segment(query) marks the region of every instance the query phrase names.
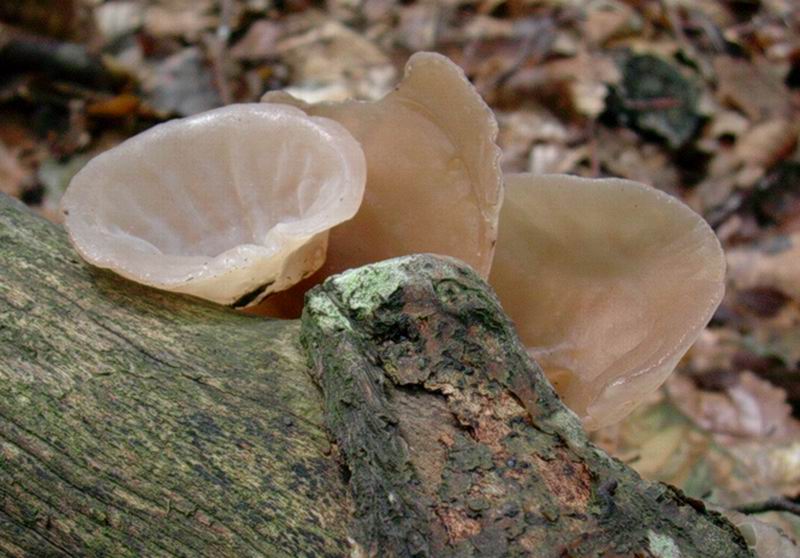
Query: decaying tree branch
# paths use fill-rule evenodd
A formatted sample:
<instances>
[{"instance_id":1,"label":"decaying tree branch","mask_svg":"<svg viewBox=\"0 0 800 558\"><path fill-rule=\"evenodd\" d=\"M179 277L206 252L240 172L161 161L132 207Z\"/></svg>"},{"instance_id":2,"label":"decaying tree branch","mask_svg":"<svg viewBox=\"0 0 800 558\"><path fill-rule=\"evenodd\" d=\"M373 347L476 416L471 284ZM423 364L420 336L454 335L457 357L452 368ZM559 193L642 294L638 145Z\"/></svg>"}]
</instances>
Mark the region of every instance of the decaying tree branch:
<instances>
[{"instance_id":1,"label":"decaying tree branch","mask_svg":"<svg viewBox=\"0 0 800 558\"><path fill-rule=\"evenodd\" d=\"M330 280L308 297L303 322L303 341L313 360L313 370L324 392L326 419L350 470L356 513L357 539L366 545L366 554L409 556L709 556L749 556L745 543L726 520L669 486L643 481L634 472L589 444L576 416L564 408L536 364L530 360L494 296L473 272L451 260L415 256L354 269Z\"/></svg>"},{"instance_id":2,"label":"decaying tree branch","mask_svg":"<svg viewBox=\"0 0 800 558\"><path fill-rule=\"evenodd\" d=\"M560 556L751 557L740 534L726 520L666 485L642 481L634 472L589 444L576 418L562 406L536 366L527 357L491 292L472 272L449 260L418 256L376 264L340 275L310 293L302 322L265 320L137 286L79 262L59 228L35 217L17 203L0 196L0 554L15 556Z\"/></svg>"}]
</instances>

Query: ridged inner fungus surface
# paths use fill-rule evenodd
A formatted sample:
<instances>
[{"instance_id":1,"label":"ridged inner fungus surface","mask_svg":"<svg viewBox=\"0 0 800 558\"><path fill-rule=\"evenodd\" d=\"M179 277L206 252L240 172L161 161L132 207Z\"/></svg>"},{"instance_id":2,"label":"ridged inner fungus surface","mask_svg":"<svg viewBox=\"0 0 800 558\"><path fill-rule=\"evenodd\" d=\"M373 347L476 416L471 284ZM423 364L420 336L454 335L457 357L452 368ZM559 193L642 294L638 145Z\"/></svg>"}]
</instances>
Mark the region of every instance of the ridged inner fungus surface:
<instances>
[{"instance_id":1,"label":"ridged inner fungus surface","mask_svg":"<svg viewBox=\"0 0 800 558\"><path fill-rule=\"evenodd\" d=\"M226 107L157 126L97 157L75 176L63 201L67 229L80 254L90 262L151 286L191 294L223 303L258 297L286 288L315 271L324 261L328 228L352 217L362 201L366 169L360 146L342 126L325 118L310 117L298 109L282 105L258 103Z\"/></svg>"}]
</instances>

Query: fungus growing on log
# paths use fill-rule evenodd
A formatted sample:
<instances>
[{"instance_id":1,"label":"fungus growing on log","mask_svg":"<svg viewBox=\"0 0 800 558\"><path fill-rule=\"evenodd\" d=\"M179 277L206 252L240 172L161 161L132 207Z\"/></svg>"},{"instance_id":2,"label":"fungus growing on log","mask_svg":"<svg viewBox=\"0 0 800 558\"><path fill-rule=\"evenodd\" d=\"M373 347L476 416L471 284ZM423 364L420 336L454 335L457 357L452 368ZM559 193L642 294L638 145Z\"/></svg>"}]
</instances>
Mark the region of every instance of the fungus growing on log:
<instances>
[{"instance_id":1,"label":"fungus growing on log","mask_svg":"<svg viewBox=\"0 0 800 558\"><path fill-rule=\"evenodd\" d=\"M87 261L141 283L166 290L193 295L223 304L245 305L254 303L270 293L285 289L317 270L324 262L329 229L353 216L361 203L366 176L364 157L359 145L342 126L327 118L311 117L291 106L260 103L229 106L157 126L92 159L73 179L62 201L66 227L77 250Z\"/></svg>"},{"instance_id":2,"label":"fungus growing on log","mask_svg":"<svg viewBox=\"0 0 800 558\"><path fill-rule=\"evenodd\" d=\"M502 178L499 166L500 151L496 144L497 124L492 112L458 66L442 55L425 52L413 55L406 65L404 78L390 94L376 102L349 101L309 105L284 92L269 92L262 99L267 102L292 104L310 114L336 120L349 130L363 147L367 163L367 183L363 204L354 218L332 230L326 262L318 274L308 284L267 301L266 313L283 317L299 317L304 291L332 274L387 258L417 253L435 253L456 257L469 264L484 278L488 277L497 234L497 220L502 197Z\"/></svg>"},{"instance_id":3,"label":"fungus growing on log","mask_svg":"<svg viewBox=\"0 0 800 558\"><path fill-rule=\"evenodd\" d=\"M614 179L519 175L507 176L504 206L495 118L460 69L443 55L420 52L409 59L404 78L394 91L376 103L352 101L309 105L282 92L267 93L262 104L236 105L156 127L97 158L76 176L64 200L67 228L81 255L90 262L145 284L239 306L252 305L274 292L255 312L278 317L298 317L306 290L333 274L391 257L427 252L459 258L491 282L533 356L539 361L567 405L592 429L619 421L662 384L711 317L723 294L724 260L719 242L703 219L673 197L638 183Z\"/></svg>"},{"instance_id":4,"label":"fungus growing on log","mask_svg":"<svg viewBox=\"0 0 800 558\"><path fill-rule=\"evenodd\" d=\"M665 380L711 318L724 292L725 259L718 239L703 219L675 198L641 183L618 179L587 179L569 176L517 174L506 177L505 200L501 214L500 235L490 281L532 356L539 362L566 404L582 418L586 427L592 429L616 423L658 388Z\"/></svg>"}]
</instances>

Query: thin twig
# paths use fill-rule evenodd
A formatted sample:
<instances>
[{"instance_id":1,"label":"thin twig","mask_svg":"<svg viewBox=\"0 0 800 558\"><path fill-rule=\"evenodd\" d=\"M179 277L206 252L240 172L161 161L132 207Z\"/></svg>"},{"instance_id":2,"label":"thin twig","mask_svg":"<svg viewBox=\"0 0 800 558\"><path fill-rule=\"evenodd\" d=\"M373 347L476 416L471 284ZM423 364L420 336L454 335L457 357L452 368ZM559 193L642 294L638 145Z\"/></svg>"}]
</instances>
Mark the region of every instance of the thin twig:
<instances>
[{"instance_id":1,"label":"thin twig","mask_svg":"<svg viewBox=\"0 0 800 558\"><path fill-rule=\"evenodd\" d=\"M768 499L762 502L753 503L737 506L735 510L745 514L755 514L775 511L782 512L787 512L795 515L800 516L800 504L784 497L777 497Z\"/></svg>"}]
</instances>

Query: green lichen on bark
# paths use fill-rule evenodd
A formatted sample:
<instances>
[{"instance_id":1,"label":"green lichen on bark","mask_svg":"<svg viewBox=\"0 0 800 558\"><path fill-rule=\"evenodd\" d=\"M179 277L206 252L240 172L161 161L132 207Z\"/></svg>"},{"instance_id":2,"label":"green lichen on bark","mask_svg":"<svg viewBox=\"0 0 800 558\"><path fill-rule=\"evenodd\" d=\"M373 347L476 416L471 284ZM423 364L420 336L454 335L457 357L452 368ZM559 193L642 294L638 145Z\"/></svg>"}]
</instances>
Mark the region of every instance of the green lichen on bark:
<instances>
[{"instance_id":1,"label":"green lichen on bark","mask_svg":"<svg viewBox=\"0 0 800 558\"><path fill-rule=\"evenodd\" d=\"M36 217L7 197L0 196L0 556L341 556L347 552L346 529L350 505L323 429L319 394L307 374L306 359L298 344L299 323L258 319L190 299L143 288L85 265L69 246L61 229Z\"/></svg>"},{"instance_id":2,"label":"green lichen on bark","mask_svg":"<svg viewBox=\"0 0 800 558\"><path fill-rule=\"evenodd\" d=\"M331 278L308 295L301 336L325 399L325 417L350 476L349 482L355 505L354 532L365 553L381 556L521 556L552 557L633 556L733 558L752 556L738 531L722 517L666 485L643 481L632 471L590 444L576 417L563 407L538 367L528 357L490 289L471 271L453 260L414 256L375 264Z\"/></svg>"}]
</instances>

